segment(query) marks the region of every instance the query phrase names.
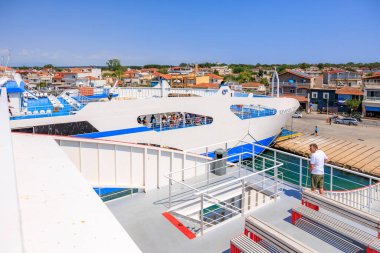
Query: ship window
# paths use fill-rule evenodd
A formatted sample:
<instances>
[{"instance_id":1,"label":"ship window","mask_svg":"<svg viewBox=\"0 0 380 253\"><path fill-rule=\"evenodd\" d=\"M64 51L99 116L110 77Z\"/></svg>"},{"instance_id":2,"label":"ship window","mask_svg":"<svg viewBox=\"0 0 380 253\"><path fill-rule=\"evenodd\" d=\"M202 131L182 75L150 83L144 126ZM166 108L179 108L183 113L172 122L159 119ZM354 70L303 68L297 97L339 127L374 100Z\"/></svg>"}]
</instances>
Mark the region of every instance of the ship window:
<instances>
[{"instance_id":1,"label":"ship window","mask_svg":"<svg viewBox=\"0 0 380 253\"><path fill-rule=\"evenodd\" d=\"M276 114L278 110L258 105L247 105L237 104L235 105L231 105L230 110L237 116L241 119L248 119L261 117L272 116Z\"/></svg>"},{"instance_id":2,"label":"ship window","mask_svg":"<svg viewBox=\"0 0 380 253\"><path fill-rule=\"evenodd\" d=\"M167 112L165 113L157 113L153 114L141 115L136 119L138 123L152 129L156 131L163 131L191 127L206 125L213 123L213 118L209 116L192 113L186 112Z\"/></svg>"},{"instance_id":3,"label":"ship window","mask_svg":"<svg viewBox=\"0 0 380 253\"><path fill-rule=\"evenodd\" d=\"M99 132L92 124L87 121L80 121L78 122L60 123L56 124L40 125L25 128L13 129L12 132L37 133L36 134L58 135L65 136L66 136L82 134L88 133Z\"/></svg>"}]
</instances>

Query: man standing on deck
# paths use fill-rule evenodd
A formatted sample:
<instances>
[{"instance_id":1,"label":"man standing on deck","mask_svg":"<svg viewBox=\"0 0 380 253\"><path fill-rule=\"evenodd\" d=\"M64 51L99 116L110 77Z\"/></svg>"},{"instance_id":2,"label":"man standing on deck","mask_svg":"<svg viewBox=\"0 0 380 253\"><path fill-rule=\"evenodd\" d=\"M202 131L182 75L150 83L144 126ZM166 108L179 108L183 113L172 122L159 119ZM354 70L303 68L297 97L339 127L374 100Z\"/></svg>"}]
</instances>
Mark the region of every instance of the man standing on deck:
<instances>
[{"instance_id":1,"label":"man standing on deck","mask_svg":"<svg viewBox=\"0 0 380 253\"><path fill-rule=\"evenodd\" d=\"M324 184L324 164L328 162L328 158L325 153L321 150L318 150L318 148L317 144L313 143L314 144L310 144L310 150L311 154L310 159L310 168L309 168L311 175L311 190L314 191L317 187L319 190L319 194L324 194L323 186Z\"/></svg>"}]
</instances>

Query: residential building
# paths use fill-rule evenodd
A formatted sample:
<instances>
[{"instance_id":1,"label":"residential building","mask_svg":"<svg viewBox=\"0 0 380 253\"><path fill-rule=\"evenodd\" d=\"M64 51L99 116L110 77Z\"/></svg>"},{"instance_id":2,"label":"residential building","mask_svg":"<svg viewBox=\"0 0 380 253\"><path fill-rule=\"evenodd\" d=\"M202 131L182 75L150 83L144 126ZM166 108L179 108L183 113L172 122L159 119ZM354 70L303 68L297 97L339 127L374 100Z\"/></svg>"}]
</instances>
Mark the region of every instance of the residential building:
<instances>
[{"instance_id":1,"label":"residential building","mask_svg":"<svg viewBox=\"0 0 380 253\"><path fill-rule=\"evenodd\" d=\"M220 84L223 80L224 78L220 76L215 74L210 73L205 75L209 77L209 83L215 83Z\"/></svg>"},{"instance_id":2,"label":"residential building","mask_svg":"<svg viewBox=\"0 0 380 253\"><path fill-rule=\"evenodd\" d=\"M362 103L363 115L369 117L375 117L380 118L380 72L376 72L378 73L373 73L372 75L363 77L364 93L364 98Z\"/></svg>"},{"instance_id":3,"label":"residential building","mask_svg":"<svg viewBox=\"0 0 380 253\"><path fill-rule=\"evenodd\" d=\"M27 75L27 80L26 78L28 85L28 87L31 88L36 88L37 86L41 81L40 76L36 73L31 73Z\"/></svg>"},{"instance_id":4,"label":"residential building","mask_svg":"<svg viewBox=\"0 0 380 253\"><path fill-rule=\"evenodd\" d=\"M323 73L322 72L319 68L315 66L311 66L311 67L304 69L294 69L294 71L296 71L304 73L308 75L308 76L315 77L319 76Z\"/></svg>"},{"instance_id":5,"label":"residential building","mask_svg":"<svg viewBox=\"0 0 380 253\"><path fill-rule=\"evenodd\" d=\"M338 110L336 98L336 89L334 88L330 88L314 87L309 90L309 94L308 97L310 98L310 102L309 106L312 111L317 111L326 112L327 110L330 112L338 112Z\"/></svg>"},{"instance_id":6,"label":"residential building","mask_svg":"<svg viewBox=\"0 0 380 253\"><path fill-rule=\"evenodd\" d=\"M217 71L219 75L228 75L232 74L232 69L228 68L228 66L212 66L211 68L212 72Z\"/></svg>"},{"instance_id":7,"label":"residential building","mask_svg":"<svg viewBox=\"0 0 380 253\"><path fill-rule=\"evenodd\" d=\"M310 88L314 87L316 78L309 75L303 72L288 69L283 72L279 74L280 92L280 94L293 94L296 96L306 96Z\"/></svg>"},{"instance_id":8,"label":"residential building","mask_svg":"<svg viewBox=\"0 0 380 253\"><path fill-rule=\"evenodd\" d=\"M348 106L344 103L348 100L356 100L361 101L363 98L363 90L362 92L361 88L357 88L345 86L336 90L336 92L337 104L339 108L338 110L341 112L349 112L349 109Z\"/></svg>"},{"instance_id":9,"label":"residential building","mask_svg":"<svg viewBox=\"0 0 380 253\"><path fill-rule=\"evenodd\" d=\"M168 73L171 74L178 74L185 75L189 74L193 72L193 68L189 67L190 66L184 67L177 66L169 68Z\"/></svg>"},{"instance_id":10,"label":"residential building","mask_svg":"<svg viewBox=\"0 0 380 253\"><path fill-rule=\"evenodd\" d=\"M101 79L102 75L102 72L100 68L96 68L88 67L86 68L71 68L70 67L69 72L78 74L77 75L77 78L81 78L83 77L90 76L99 79Z\"/></svg>"},{"instance_id":11,"label":"residential building","mask_svg":"<svg viewBox=\"0 0 380 253\"><path fill-rule=\"evenodd\" d=\"M265 85L257 82L250 82L246 83L242 83L241 86L242 90L246 92L253 92L257 93L264 94L266 93L266 89Z\"/></svg>"},{"instance_id":12,"label":"residential building","mask_svg":"<svg viewBox=\"0 0 380 253\"><path fill-rule=\"evenodd\" d=\"M323 82L324 86L339 88L344 86L355 87L359 88L362 87L362 79L360 74L356 72L351 72L340 70L333 70L331 71L325 72L323 75Z\"/></svg>"},{"instance_id":13,"label":"residential building","mask_svg":"<svg viewBox=\"0 0 380 253\"><path fill-rule=\"evenodd\" d=\"M78 75L77 73L69 72L59 72L52 78L53 82L53 85L58 85L71 86L75 85L78 77Z\"/></svg>"}]
</instances>

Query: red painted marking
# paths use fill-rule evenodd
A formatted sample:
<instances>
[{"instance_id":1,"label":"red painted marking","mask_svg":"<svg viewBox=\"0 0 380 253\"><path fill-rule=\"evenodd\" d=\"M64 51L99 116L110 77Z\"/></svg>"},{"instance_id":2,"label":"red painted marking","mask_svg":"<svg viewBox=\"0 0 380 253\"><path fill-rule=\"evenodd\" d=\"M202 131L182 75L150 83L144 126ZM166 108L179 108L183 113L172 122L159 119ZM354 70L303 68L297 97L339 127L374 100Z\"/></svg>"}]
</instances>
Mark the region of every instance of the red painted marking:
<instances>
[{"instance_id":1,"label":"red painted marking","mask_svg":"<svg viewBox=\"0 0 380 253\"><path fill-rule=\"evenodd\" d=\"M162 215L178 229L187 237L190 239L194 239L196 236L195 234L188 229L174 217L169 213L168 212L164 212Z\"/></svg>"}]
</instances>

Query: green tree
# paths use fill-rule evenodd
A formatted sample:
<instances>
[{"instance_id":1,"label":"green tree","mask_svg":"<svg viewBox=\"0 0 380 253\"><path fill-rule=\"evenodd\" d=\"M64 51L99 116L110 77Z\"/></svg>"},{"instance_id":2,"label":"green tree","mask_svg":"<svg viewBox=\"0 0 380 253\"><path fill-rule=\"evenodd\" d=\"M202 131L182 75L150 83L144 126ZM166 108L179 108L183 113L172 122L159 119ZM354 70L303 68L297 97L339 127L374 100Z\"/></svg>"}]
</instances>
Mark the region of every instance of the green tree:
<instances>
[{"instance_id":1,"label":"green tree","mask_svg":"<svg viewBox=\"0 0 380 253\"><path fill-rule=\"evenodd\" d=\"M219 75L219 72L215 69L213 72L213 74L218 75Z\"/></svg>"},{"instance_id":2,"label":"green tree","mask_svg":"<svg viewBox=\"0 0 380 253\"><path fill-rule=\"evenodd\" d=\"M121 68L114 70L114 76L119 79L121 79L121 78L123 74L123 69Z\"/></svg>"},{"instance_id":3,"label":"green tree","mask_svg":"<svg viewBox=\"0 0 380 253\"><path fill-rule=\"evenodd\" d=\"M299 68L304 69L306 69L310 67L311 65L307 63L301 63L300 65L299 63Z\"/></svg>"},{"instance_id":4,"label":"green tree","mask_svg":"<svg viewBox=\"0 0 380 253\"><path fill-rule=\"evenodd\" d=\"M234 74L238 74L244 71L245 69L241 66L236 66L232 68L232 70Z\"/></svg>"},{"instance_id":5,"label":"green tree","mask_svg":"<svg viewBox=\"0 0 380 253\"><path fill-rule=\"evenodd\" d=\"M111 59L106 62L106 63L109 69L109 70L114 71L123 69L122 68L122 67L119 59Z\"/></svg>"},{"instance_id":6,"label":"green tree","mask_svg":"<svg viewBox=\"0 0 380 253\"><path fill-rule=\"evenodd\" d=\"M253 80L252 76L252 72L247 71L243 71L245 72L242 72L238 75L237 80L237 81L241 83L248 82L252 81Z\"/></svg>"},{"instance_id":7,"label":"green tree","mask_svg":"<svg viewBox=\"0 0 380 253\"><path fill-rule=\"evenodd\" d=\"M277 72L280 73L281 73L287 69L291 67L290 66L286 64L282 64L281 66L277 67Z\"/></svg>"},{"instance_id":8,"label":"green tree","mask_svg":"<svg viewBox=\"0 0 380 253\"><path fill-rule=\"evenodd\" d=\"M262 78L260 82L261 83L265 85L266 86L270 85L269 84L269 82L267 78Z\"/></svg>"},{"instance_id":9,"label":"green tree","mask_svg":"<svg viewBox=\"0 0 380 253\"><path fill-rule=\"evenodd\" d=\"M158 72L162 74L168 74L168 70L166 68L162 68L157 71Z\"/></svg>"},{"instance_id":10,"label":"green tree","mask_svg":"<svg viewBox=\"0 0 380 253\"><path fill-rule=\"evenodd\" d=\"M350 109L350 112L356 112L361 103L361 101L356 99L349 99L351 100L346 100L344 104Z\"/></svg>"},{"instance_id":11,"label":"green tree","mask_svg":"<svg viewBox=\"0 0 380 253\"><path fill-rule=\"evenodd\" d=\"M47 64L42 67L44 68L51 69L55 67L51 64Z\"/></svg>"},{"instance_id":12,"label":"green tree","mask_svg":"<svg viewBox=\"0 0 380 253\"><path fill-rule=\"evenodd\" d=\"M41 82L37 84L37 88L40 89L47 86L47 85L46 81L42 82Z\"/></svg>"}]
</instances>

